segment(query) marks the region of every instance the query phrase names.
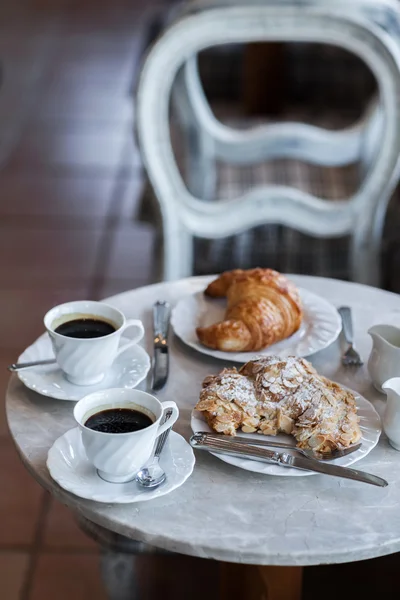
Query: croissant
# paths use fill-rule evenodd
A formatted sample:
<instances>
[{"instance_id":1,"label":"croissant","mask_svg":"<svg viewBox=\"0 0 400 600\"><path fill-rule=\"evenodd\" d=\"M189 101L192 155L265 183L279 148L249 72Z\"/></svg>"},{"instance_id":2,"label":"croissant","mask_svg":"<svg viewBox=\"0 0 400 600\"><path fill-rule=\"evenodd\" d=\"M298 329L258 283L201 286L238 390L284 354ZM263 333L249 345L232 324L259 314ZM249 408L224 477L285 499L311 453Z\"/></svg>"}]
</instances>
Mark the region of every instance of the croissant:
<instances>
[{"instance_id":1,"label":"croissant","mask_svg":"<svg viewBox=\"0 0 400 600\"><path fill-rule=\"evenodd\" d=\"M247 363L238 371L234 368L226 368L217 375L207 377L204 381L199 401L195 408L203 413L209 426L216 432L234 436L238 430L247 433L257 433L267 435L273 435L283 432L294 436L298 447L328 453L338 448L345 448L359 441L361 437L355 397L350 391L318 374L309 362L302 358L290 357L285 359L275 356L264 356Z\"/></svg>"},{"instance_id":2,"label":"croissant","mask_svg":"<svg viewBox=\"0 0 400 600\"><path fill-rule=\"evenodd\" d=\"M298 330L302 321L302 310L300 298L296 286L283 275L274 270L257 268L249 270L235 270L226 272L209 284L205 291L206 295L212 297L227 297L228 304L225 316L225 320L207 327L198 327L196 331L199 341L204 345L210 348L230 352L258 351L290 336Z\"/></svg>"}]
</instances>

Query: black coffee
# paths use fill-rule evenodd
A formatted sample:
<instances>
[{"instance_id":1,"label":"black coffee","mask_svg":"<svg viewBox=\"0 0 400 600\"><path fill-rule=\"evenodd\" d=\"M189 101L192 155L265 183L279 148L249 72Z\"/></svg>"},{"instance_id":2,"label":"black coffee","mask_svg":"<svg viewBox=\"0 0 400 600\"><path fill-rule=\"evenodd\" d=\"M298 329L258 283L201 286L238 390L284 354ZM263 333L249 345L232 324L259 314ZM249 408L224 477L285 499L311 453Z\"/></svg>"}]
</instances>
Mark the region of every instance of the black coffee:
<instances>
[{"instance_id":1,"label":"black coffee","mask_svg":"<svg viewBox=\"0 0 400 600\"><path fill-rule=\"evenodd\" d=\"M55 330L56 333L69 337L76 338L96 338L108 335L116 331L116 327L109 322L95 318L79 318L60 324Z\"/></svg>"},{"instance_id":2,"label":"black coffee","mask_svg":"<svg viewBox=\"0 0 400 600\"><path fill-rule=\"evenodd\" d=\"M84 423L86 427L96 431L108 433L124 433L138 431L143 429L153 424L152 418L140 411L126 408L115 408L113 409L109 409L99 412L92 416Z\"/></svg>"}]
</instances>

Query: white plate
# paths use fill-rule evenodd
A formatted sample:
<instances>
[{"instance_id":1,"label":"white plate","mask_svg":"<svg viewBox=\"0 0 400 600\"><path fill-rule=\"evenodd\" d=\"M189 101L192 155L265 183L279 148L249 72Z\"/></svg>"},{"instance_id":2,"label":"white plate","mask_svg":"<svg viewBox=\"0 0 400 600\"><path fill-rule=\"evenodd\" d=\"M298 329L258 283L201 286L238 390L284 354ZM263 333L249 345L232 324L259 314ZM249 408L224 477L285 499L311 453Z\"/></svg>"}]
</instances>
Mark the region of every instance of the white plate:
<instances>
[{"instance_id":1,"label":"white plate","mask_svg":"<svg viewBox=\"0 0 400 600\"><path fill-rule=\"evenodd\" d=\"M146 377L151 365L150 357L142 347L137 345L128 348L117 357L110 369L101 382L95 385L85 386L78 386L67 381L57 364L36 367L17 372L20 380L29 388L43 395L62 400L77 401L88 394L100 390L115 387L134 388ZM47 359L54 356L50 339L46 333L25 350L17 362L26 362ZM122 337L122 343L127 343L130 339Z\"/></svg>"},{"instance_id":2,"label":"white plate","mask_svg":"<svg viewBox=\"0 0 400 600\"><path fill-rule=\"evenodd\" d=\"M166 482L154 490L143 489L134 481L116 484L104 481L97 475L95 467L88 461L81 439L80 431L77 427L68 431L54 442L48 453L47 464L51 477L64 489L80 497L98 502L123 504L127 503L147 501L167 494L181 486L192 473L195 462L193 450L183 437L171 430L171 432L160 459L160 464L164 469L167 475Z\"/></svg>"},{"instance_id":3,"label":"white plate","mask_svg":"<svg viewBox=\"0 0 400 600\"><path fill-rule=\"evenodd\" d=\"M362 445L360 449L347 456L331 461L326 464L334 464L347 467L360 460L366 456L377 445L381 431L381 426L380 417L371 403L366 399L350 389L355 396L357 407L357 412L360 419L360 427L362 434L361 443ZM213 452L212 454L227 463L236 466L245 470L269 475L280 476L298 477L317 474L310 471L305 471L241 458L219 454ZM206 422L202 413L193 409L191 419L191 427L194 433L201 431L213 432ZM266 440L288 442L293 443L294 437L282 433L275 436L261 436L261 439ZM239 433L238 436L244 438L260 438L260 434L247 434ZM288 453L297 454L290 451Z\"/></svg>"},{"instance_id":4,"label":"white plate","mask_svg":"<svg viewBox=\"0 0 400 600\"><path fill-rule=\"evenodd\" d=\"M171 323L176 335L185 343L199 352L227 361L245 363L256 356L277 354L283 358L293 355L305 357L310 355L327 347L337 339L342 327L340 316L335 307L323 298L303 288L298 288L302 302L304 315L301 327L297 332L288 338L261 351L236 353L213 350L202 345L199 341L196 334L196 327L204 327L223 320L226 308L226 299L211 299L205 296L203 291L184 297L174 308L172 312Z\"/></svg>"}]
</instances>

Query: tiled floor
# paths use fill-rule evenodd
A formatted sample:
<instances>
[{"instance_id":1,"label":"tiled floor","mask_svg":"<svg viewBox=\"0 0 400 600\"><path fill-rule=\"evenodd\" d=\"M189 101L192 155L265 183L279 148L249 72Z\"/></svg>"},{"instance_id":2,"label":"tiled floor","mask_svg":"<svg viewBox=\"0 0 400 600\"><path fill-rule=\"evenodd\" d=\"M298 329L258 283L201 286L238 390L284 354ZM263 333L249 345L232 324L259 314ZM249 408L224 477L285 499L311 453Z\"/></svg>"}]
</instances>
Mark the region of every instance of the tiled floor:
<instances>
[{"instance_id":1,"label":"tiled floor","mask_svg":"<svg viewBox=\"0 0 400 600\"><path fill-rule=\"evenodd\" d=\"M154 233L150 227L134 221L143 182L139 158L132 141L133 105L130 93L136 70L142 38L144 14L141 1L108 3L31 0L0 2L0 60L3 71L0 99L0 311L2 318L2 334L0 340L0 383L3 398L8 378L5 368L42 330L41 317L50 306L69 299L87 297L100 297L151 282ZM70 512L49 498L24 469L8 435L3 408L0 413L0 596L1 600L101 600L107 598L99 573L98 546L78 528Z\"/></svg>"},{"instance_id":2,"label":"tiled floor","mask_svg":"<svg viewBox=\"0 0 400 600\"><path fill-rule=\"evenodd\" d=\"M143 183L139 157L132 138L133 107L130 92L137 68L143 33L144 5L147 11L152 3L139 0L4 0L0 4L0 57L3 73L0 95L0 312L2 319L0 343L0 385L3 397L8 378L5 368L42 330L41 317L50 306L73 298L102 297L151 282L154 233L151 227L135 221L138 203ZM7 432L4 410L0 410L0 600L102 600L106 598L99 571L98 548L77 526L70 512L46 495L22 467ZM216 600L216 563L187 557L140 557L137 561L142 599L191 600L205 596ZM309 569L306 573L305 598L317 597L321 589L337 594L337 587L326 584L334 578L365 580L364 589L346 584L340 588L340 595L349 598L365 595L381 573L395 581L397 556L388 561L374 561L368 565Z\"/></svg>"}]
</instances>

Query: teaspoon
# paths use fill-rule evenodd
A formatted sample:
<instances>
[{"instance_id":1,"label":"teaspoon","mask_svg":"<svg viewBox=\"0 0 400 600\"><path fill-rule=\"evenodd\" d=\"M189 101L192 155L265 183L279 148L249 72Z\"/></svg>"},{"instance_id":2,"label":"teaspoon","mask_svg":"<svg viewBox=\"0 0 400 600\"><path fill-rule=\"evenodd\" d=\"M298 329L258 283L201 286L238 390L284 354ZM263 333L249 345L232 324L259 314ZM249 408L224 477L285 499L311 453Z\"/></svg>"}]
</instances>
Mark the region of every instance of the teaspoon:
<instances>
[{"instance_id":1,"label":"teaspoon","mask_svg":"<svg viewBox=\"0 0 400 600\"><path fill-rule=\"evenodd\" d=\"M56 362L55 358L51 359L35 361L22 363L15 363L8 366L7 369L12 372L15 372L23 369L27 369L38 366L56 364Z\"/></svg>"},{"instance_id":2,"label":"teaspoon","mask_svg":"<svg viewBox=\"0 0 400 600\"><path fill-rule=\"evenodd\" d=\"M166 479L166 473L159 464L159 459L168 437L171 430L170 428L161 434L157 442L155 452L151 462L141 468L138 472L135 479L138 484L146 488L155 488L162 484ZM173 412L169 411L166 416L167 421Z\"/></svg>"}]
</instances>

